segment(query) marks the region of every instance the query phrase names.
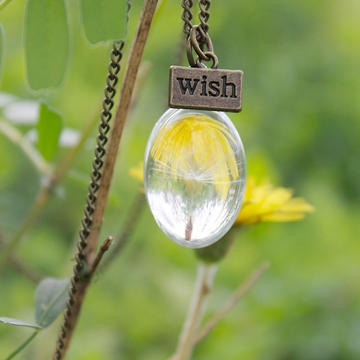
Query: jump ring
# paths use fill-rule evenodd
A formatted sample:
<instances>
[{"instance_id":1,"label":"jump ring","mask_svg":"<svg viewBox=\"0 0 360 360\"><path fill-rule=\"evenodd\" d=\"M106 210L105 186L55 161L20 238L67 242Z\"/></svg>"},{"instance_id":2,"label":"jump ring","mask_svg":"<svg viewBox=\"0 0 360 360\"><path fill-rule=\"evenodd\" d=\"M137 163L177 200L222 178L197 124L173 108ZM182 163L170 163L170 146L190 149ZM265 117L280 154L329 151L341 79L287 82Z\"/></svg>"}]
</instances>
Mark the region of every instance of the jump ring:
<instances>
[{"instance_id":1,"label":"jump ring","mask_svg":"<svg viewBox=\"0 0 360 360\"><path fill-rule=\"evenodd\" d=\"M213 52L213 46L210 38L208 34L203 32L201 28L197 25L191 29L190 36L190 41L192 46L197 54L202 60L209 61L209 59L201 49L198 42L196 38L197 32L198 31L206 40L206 42L204 42L207 46L207 48L209 52Z\"/></svg>"},{"instance_id":2,"label":"jump ring","mask_svg":"<svg viewBox=\"0 0 360 360\"><path fill-rule=\"evenodd\" d=\"M209 58L213 60L213 65L211 67L212 69L216 69L218 66L218 59L214 52L207 51L203 53ZM201 60L199 56L198 56L196 60L196 63L197 67L204 67L203 61Z\"/></svg>"},{"instance_id":3,"label":"jump ring","mask_svg":"<svg viewBox=\"0 0 360 360\"><path fill-rule=\"evenodd\" d=\"M192 49L192 45L189 37L187 40L186 46L187 54L188 61L190 66L192 67L196 67L196 63L193 57Z\"/></svg>"}]
</instances>

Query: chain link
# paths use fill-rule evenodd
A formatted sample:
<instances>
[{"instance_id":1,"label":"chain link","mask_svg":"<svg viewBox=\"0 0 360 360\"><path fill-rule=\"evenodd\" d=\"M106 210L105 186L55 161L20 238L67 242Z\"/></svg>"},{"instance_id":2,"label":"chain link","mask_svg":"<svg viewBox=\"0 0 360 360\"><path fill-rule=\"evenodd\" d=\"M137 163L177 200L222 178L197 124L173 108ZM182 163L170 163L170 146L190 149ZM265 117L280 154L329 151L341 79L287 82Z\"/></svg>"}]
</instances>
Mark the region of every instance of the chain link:
<instances>
[{"instance_id":1,"label":"chain link","mask_svg":"<svg viewBox=\"0 0 360 360\"><path fill-rule=\"evenodd\" d=\"M181 16L184 22L183 31L187 36L186 45L187 43L187 56L190 66L195 67L205 67L204 62L213 61L212 68L217 68L218 64L218 60L213 50L212 42L208 33L209 27L208 21L210 17L210 13L209 9L211 4L211 0L199 0L199 4L200 12L198 13L200 24L198 25L194 25L190 22L193 16L191 9L193 5L193 0L182 0L183 11ZM194 58L193 51L197 55L195 60ZM203 51L206 46L207 50Z\"/></svg>"},{"instance_id":2,"label":"chain link","mask_svg":"<svg viewBox=\"0 0 360 360\"><path fill-rule=\"evenodd\" d=\"M191 22L193 15L191 9L193 5L193 0L182 0L182 2L181 4L184 10L183 9L182 15L182 19L184 22L183 28L183 32L188 36L190 36L190 32L193 25Z\"/></svg>"},{"instance_id":3,"label":"chain link","mask_svg":"<svg viewBox=\"0 0 360 360\"><path fill-rule=\"evenodd\" d=\"M209 9L211 4L211 0L199 0L199 5L200 11L198 15L199 16L200 24L201 28L203 29L205 34L208 32L209 28L209 26L208 21L210 17L210 13Z\"/></svg>"},{"instance_id":4,"label":"chain link","mask_svg":"<svg viewBox=\"0 0 360 360\"><path fill-rule=\"evenodd\" d=\"M77 291L77 285L84 271L84 251L87 245L87 239L90 233L92 218L95 208L95 204L101 176L101 169L104 163L104 157L106 152L105 147L108 140L107 135L111 129L109 123L112 117L111 111L114 105L114 98L116 91L115 87L118 82L118 74L120 70L120 62L122 58L122 51L125 41L113 42L113 48L110 54L111 60L108 66L109 73L106 78L105 97L102 104L103 108L101 115L101 121L99 127L99 133L97 137L97 145L95 149L95 157L92 163L93 167L91 174L91 181L89 185L89 192L86 197L86 205L84 209L85 215L82 220L82 229L80 232L80 239L77 245L78 251L75 257L76 262L73 269L74 273L71 279L71 284L69 290L69 295L64 313L64 317L61 326L61 330L58 338L56 351L54 356L54 360L61 360L62 356L61 351L64 345L63 341L67 335L67 329L69 325L69 318L72 313L72 307L74 304L74 296Z\"/></svg>"}]
</instances>

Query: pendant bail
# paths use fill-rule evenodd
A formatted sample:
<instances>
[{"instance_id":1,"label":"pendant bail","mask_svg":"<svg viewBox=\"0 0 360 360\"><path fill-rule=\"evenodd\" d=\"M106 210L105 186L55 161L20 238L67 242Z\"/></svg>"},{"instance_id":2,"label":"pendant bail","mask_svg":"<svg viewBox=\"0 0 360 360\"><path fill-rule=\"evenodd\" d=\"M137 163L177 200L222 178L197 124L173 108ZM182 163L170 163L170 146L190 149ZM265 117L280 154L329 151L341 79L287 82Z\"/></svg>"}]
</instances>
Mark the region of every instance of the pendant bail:
<instances>
[{"instance_id":1,"label":"pendant bail","mask_svg":"<svg viewBox=\"0 0 360 360\"><path fill-rule=\"evenodd\" d=\"M213 64L210 68L216 69L218 66L218 59L214 52L213 45L209 34L205 32L200 25L195 25L191 28L189 37L187 39L187 45L186 47L188 60L191 67L204 67L203 64L204 61L209 61L213 60ZM203 51L202 46L206 45L208 51ZM197 55L197 59L194 59L193 54L193 49Z\"/></svg>"}]
</instances>

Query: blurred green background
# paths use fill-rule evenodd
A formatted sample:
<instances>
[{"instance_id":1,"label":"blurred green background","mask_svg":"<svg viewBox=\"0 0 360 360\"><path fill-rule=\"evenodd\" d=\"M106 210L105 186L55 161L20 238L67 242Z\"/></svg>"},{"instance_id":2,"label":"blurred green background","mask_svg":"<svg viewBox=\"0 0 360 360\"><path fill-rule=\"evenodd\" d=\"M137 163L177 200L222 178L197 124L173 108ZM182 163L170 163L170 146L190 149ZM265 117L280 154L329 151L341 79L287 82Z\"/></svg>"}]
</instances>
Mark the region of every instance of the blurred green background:
<instances>
[{"instance_id":1,"label":"blurred green background","mask_svg":"<svg viewBox=\"0 0 360 360\"><path fill-rule=\"evenodd\" d=\"M260 178L267 177L276 184L293 188L317 209L299 223L257 224L241 234L230 254L220 265L205 317L209 317L218 309L253 268L266 258L273 265L210 335L195 348L194 359L255 360L341 360L360 359L360 242L360 180L359 142L360 126L360 2L356 0L303 0L245 1L217 0L211 5L210 34L221 68L244 70L243 113L230 115L242 138L248 159L248 173ZM106 272L98 276L89 290L67 359L85 360L154 360L165 359L173 353L191 295L196 269L196 259L192 250L180 247L165 237L146 208L127 247ZM153 126L165 109L168 85L168 69L172 64L182 29L180 0L171 0L157 18L151 31L144 56L153 65L125 128L101 238L117 234L140 186L128 175L128 170L142 160L147 140ZM70 173L56 189L41 220L27 235L18 251L19 257L48 276L61 277L70 276L87 190L86 185L73 178L87 177L90 171L96 132L95 127L81 154L74 162ZM88 47L79 24L78 2L68 2L69 18L72 28L72 51L69 69L61 89L43 95L63 116L66 127L79 129L102 94L109 60L110 44ZM41 179L22 151L0 134L0 224L4 238L9 239L14 234L40 188ZM25 0L14 0L0 14L6 37L6 54L0 91L10 93L22 99L40 99L26 85L22 34ZM33 297L36 285L8 266L0 278L0 315L34 322ZM59 327L59 320L40 335L17 359L50 359ZM0 357L7 355L30 334L31 330L0 324ZM126 47L130 46L141 7L141 1L134 1ZM34 125L17 125L22 134L28 132ZM52 163L60 160L66 149L59 148Z\"/></svg>"}]
</instances>

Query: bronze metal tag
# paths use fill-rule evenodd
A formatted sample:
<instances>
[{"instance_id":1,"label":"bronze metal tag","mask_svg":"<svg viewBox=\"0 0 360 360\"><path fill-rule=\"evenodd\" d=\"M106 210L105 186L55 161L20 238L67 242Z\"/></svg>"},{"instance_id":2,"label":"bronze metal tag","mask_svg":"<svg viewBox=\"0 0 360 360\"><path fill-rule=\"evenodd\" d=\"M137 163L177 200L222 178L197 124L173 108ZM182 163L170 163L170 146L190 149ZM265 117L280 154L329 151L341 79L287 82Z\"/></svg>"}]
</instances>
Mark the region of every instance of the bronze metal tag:
<instances>
[{"instance_id":1,"label":"bronze metal tag","mask_svg":"<svg viewBox=\"0 0 360 360\"><path fill-rule=\"evenodd\" d=\"M235 112L240 112L242 108L242 84L243 72L240 70L227 70L173 66L170 66L170 73L169 106L173 108L183 108Z\"/></svg>"}]
</instances>

